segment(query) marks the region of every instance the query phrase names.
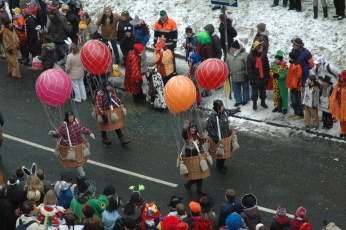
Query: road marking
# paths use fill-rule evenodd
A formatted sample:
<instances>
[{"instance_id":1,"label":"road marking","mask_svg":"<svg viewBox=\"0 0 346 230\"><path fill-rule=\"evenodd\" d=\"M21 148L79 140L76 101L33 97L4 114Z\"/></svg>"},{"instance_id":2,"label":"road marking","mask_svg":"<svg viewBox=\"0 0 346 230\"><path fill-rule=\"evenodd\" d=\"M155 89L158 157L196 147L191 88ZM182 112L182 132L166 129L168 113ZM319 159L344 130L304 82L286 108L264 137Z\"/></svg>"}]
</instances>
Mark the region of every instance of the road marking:
<instances>
[{"instance_id":1,"label":"road marking","mask_svg":"<svg viewBox=\"0 0 346 230\"><path fill-rule=\"evenodd\" d=\"M162 180L147 176L137 173L123 169L109 165L95 161L91 160L88 160L87 163L94 165L121 173L132 176L147 180L172 187L176 187L179 185L174 183L173 183ZM38 144L19 138L7 134L3 134L4 137L9 139L15 141L28 145L44 150L55 153L55 149L51 148ZM259 206L258 205L259 210L263 211L264 212L270 213L275 215L276 214L276 210L271 209ZM289 218L295 217L291 214L287 214Z\"/></svg>"},{"instance_id":2,"label":"road marking","mask_svg":"<svg viewBox=\"0 0 346 230\"><path fill-rule=\"evenodd\" d=\"M144 175L130 171L116 167L99 162L91 160L88 160L87 163L94 165L111 170L131 176L132 176L147 180L157 183L165 185L172 187L176 187L179 185L177 184L158 179ZM4 137L9 139L15 141L28 145L44 150L55 153L55 149L51 148L35 143L19 138L7 134L3 134Z\"/></svg>"}]
</instances>

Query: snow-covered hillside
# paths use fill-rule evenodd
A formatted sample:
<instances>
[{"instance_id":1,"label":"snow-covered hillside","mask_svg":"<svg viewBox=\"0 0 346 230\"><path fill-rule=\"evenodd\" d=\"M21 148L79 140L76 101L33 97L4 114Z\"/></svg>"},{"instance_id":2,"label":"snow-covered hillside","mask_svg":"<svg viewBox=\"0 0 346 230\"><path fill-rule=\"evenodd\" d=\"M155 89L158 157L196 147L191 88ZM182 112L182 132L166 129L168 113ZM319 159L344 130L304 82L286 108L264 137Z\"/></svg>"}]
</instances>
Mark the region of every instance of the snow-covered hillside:
<instances>
[{"instance_id":1,"label":"snow-covered hillside","mask_svg":"<svg viewBox=\"0 0 346 230\"><path fill-rule=\"evenodd\" d=\"M346 43L346 19L339 21L331 19L335 12L331 1L329 1L329 19L324 19L320 8L319 17L316 21L312 15L312 0L303 1L303 11L299 13L293 11L289 11L281 6L273 8L270 7L272 0L239 0L239 7L235 8L228 8L228 14L233 20L233 25L238 32L238 39L249 49L256 31L256 26L259 22L263 22L267 24L267 29L270 33L270 56L274 56L275 52L280 49L284 50L287 54L291 49L290 39L298 36L302 38L306 48L310 50L315 57L322 55L330 62L335 64L341 69L346 67L346 51L345 47ZM90 0L83 0L84 7L90 14L94 20L101 14L105 6L110 6L118 13L124 10L128 10L133 18L135 14L144 19L150 26L150 29L153 29L154 22L158 19L160 10L164 9L168 12L168 16L174 19L177 23L179 31L179 44L176 52L183 54L184 50L179 46L185 40L184 33L186 27L190 26L196 31L201 31L205 25L211 23L217 28L219 24L218 18L220 10L212 11L212 6L209 0L104 0L100 1Z\"/></svg>"}]
</instances>

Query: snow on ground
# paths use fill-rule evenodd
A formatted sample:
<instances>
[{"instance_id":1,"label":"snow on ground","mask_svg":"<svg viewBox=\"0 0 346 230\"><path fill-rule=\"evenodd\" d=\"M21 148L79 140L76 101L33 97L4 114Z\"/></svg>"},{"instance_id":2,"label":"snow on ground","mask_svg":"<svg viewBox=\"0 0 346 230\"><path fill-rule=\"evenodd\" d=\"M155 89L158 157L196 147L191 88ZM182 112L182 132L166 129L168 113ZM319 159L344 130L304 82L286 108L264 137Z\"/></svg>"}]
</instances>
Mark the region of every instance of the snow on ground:
<instances>
[{"instance_id":1,"label":"snow on ground","mask_svg":"<svg viewBox=\"0 0 346 230\"><path fill-rule=\"evenodd\" d=\"M228 8L228 14L233 20L233 25L239 33L237 39L241 41L249 51L256 32L256 26L259 22L263 22L267 24L267 29L270 33L269 37L270 42L269 56L272 60L277 50L281 49L286 52L286 58L291 48L290 39L298 36L302 38L306 48L310 50L315 57L321 55L325 56L328 61L335 64L341 69L346 67L346 52L345 48L346 40L346 28L345 19L341 21L330 20L334 13L334 8L330 0L329 3L329 19L324 19L320 7L319 17L316 21L312 15L312 1L310 0L303 2L303 12L289 11L281 6L270 8L271 0L239 0L239 8ZM190 26L196 31L201 31L206 24L212 23L217 30L219 22L218 17L221 10L211 11L212 6L209 0L172 0L168 1L160 0L148 0L144 1L138 0L127 1L119 0L105 0L101 2L88 0L84 0L84 5L86 9L95 20L99 16L105 6L112 6L115 11L119 13L124 10L129 11L131 16L138 15L146 21L150 27L152 36L154 22L159 18L158 14L161 9L165 9L170 17L176 20L179 32L179 40L177 52L184 55L184 50L180 44L185 41L184 33L186 26ZM272 95L271 91L267 91L268 100L267 98L268 109L264 109L258 105L258 111L254 112L251 103L241 107L241 113L237 114L239 116L297 128L304 128L303 120L293 121L288 118L289 114L293 114L291 108L286 116L279 113L272 113L273 106ZM204 99L201 107L208 108L212 108L212 101L218 98L223 100L228 108L232 108L236 101L228 99L223 90L214 91L212 96ZM335 123L333 128L327 131L320 128L317 132L329 134L335 136L339 136L339 123ZM187 73L187 65L185 61L177 59L178 73L183 74ZM118 86L123 86L123 78L118 78ZM148 53L148 60L152 60L152 53ZM147 44L152 48L152 41Z\"/></svg>"}]
</instances>

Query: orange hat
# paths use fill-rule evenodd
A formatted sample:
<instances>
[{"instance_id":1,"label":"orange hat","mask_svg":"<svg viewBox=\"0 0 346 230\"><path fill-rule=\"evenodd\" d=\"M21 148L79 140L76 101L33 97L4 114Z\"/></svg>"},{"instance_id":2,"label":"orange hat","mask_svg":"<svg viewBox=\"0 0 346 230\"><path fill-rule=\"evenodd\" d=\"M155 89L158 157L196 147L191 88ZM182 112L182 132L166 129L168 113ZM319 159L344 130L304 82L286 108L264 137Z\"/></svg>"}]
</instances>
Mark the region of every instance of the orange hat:
<instances>
[{"instance_id":1,"label":"orange hat","mask_svg":"<svg viewBox=\"0 0 346 230\"><path fill-rule=\"evenodd\" d=\"M190 210L194 213L200 213L201 211L201 207L199 203L192 201L189 203L189 206Z\"/></svg>"}]
</instances>

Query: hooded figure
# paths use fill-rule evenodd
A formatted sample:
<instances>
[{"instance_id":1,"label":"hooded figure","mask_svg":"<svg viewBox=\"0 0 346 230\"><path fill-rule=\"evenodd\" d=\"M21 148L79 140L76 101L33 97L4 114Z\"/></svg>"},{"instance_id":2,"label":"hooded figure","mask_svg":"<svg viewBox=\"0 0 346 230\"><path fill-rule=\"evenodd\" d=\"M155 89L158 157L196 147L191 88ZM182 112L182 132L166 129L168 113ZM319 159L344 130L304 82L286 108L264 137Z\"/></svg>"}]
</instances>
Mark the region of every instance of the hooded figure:
<instances>
[{"instance_id":1,"label":"hooded figure","mask_svg":"<svg viewBox=\"0 0 346 230\"><path fill-rule=\"evenodd\" d=\"M210 36L212 40L212 45L214 53L214 54L213 58L216 58L221 59L222 56L221 41L218 35L215 34L215 29L213 25L211 24L209 24L205 26L204 29Z\"/></svg>"}]
</instances>

